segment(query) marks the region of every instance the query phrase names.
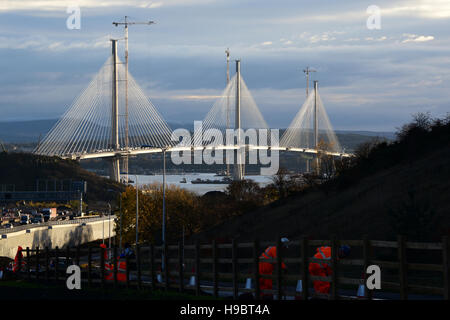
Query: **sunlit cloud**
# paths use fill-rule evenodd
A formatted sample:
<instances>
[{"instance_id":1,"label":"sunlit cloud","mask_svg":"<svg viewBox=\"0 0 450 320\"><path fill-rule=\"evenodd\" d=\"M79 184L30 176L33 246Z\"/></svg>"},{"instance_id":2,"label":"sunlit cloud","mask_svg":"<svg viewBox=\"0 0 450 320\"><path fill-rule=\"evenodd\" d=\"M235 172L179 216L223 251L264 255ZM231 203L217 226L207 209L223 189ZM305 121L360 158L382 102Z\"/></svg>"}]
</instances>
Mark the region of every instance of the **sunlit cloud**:
<instances>
[{"instance_id":1,"label":"sunlit cloud","mask_svg":"<svg viewBox=\"0 0 450 320\"><path fill-rule=\"evenodd\" d=\"M403 35L407 37L407 39L403 40L402 43L415 42L426 42L431 41L435 39L434 36L420 36L412 34L405 34Z\"/></svg>"},{"instance_id":2,"label":"sunlit cloud","mask_svg":"<svg viewBox=\"0 0 450 320\"><path fill-rule=\"evenodd\" d=\"M165 6L185 6L206 4L214 2L214 0L166 0L154 1L132 0L104 0L100 1L96 0L78 0L74 1L54 0L2 0L0 3L0 12L25 11L64 11L70 5L76 5L82 8L100 8L123 7L148 8L157 8Z\"/></svg>"}]
</instances>

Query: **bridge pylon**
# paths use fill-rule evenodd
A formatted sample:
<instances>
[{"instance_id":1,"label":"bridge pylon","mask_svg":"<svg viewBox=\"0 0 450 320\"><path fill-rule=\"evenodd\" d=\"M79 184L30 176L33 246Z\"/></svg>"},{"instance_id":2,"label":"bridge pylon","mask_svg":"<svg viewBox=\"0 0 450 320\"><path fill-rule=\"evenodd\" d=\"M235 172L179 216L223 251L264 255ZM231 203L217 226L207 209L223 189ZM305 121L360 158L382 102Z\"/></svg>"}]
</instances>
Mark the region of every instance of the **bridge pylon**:
<instances>
[{"instance_id":1,"label":"bridge pylon","mask_svg":"<svg viewBox=\"0 0 450 320\"><path fill-rule=\"evenodd\" d=\"M240 148L236 150L236 163L234 166L234 173L233 177L235 181L240 181L244 179L245 161L245 146L241 146L241 84L240 80L241 76L240 71L240 60L236 60L236 93L235 116L235 129L237 133L237 143Z\"/></svg>"},{"instance_id":2,"label":"bridge pylon","mask_svg":"<svg viewBox=\"0 0 450 320\"><path fill-rule=\"evenodd\" d=\"M111 39L112 49L112 103L111 124L112 132L111 139L111 144L114 151L119 151L120 147L119 140L119 87L118 70L117 65L118 61L117 50L117 40ZM110 179L120 183L120 158L116 156L111 159Z\"/></svg>"}]
</instances>

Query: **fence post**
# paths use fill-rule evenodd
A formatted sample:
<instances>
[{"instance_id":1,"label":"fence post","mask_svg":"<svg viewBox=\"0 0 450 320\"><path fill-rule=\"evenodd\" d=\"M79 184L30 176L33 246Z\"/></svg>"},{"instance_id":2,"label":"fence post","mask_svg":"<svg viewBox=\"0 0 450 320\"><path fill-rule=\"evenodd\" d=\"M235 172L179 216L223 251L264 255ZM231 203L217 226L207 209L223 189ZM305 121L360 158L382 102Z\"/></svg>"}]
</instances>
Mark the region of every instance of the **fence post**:
<instances>
[{"instance_id":1,"label":"fence post","mask_svg":"<svg viewBox=\"0 0 450 320\"><path fill-rule=\"evenodd\" d=\"M100 249L100 259L101 277L101 287L104 288L105 286L105 256L104 258L105 252L105 247L104 249L103 246Z\"/></svg>"},{"instance_id":2,"label":"fence post","mask_svg":"<svg viewBox=\"0 0 450 320\"><path fill-rule=\"evenodd\" d=\"M69 245L67 245L66 250L66 269L68 268L69 264L70 253L70 249Z\"/></svg>"},{"instance_id":3,"label":"fence post","mask_svg":"<svg viewBox=\"0 0 450 320\"><path fill-rule=\"evenodd\" d=\"M233 291L233 297L236 301L238 298L239 293L238 288L238 282L237 259L238 261L237 246L236 242L233 238L232 243L232 271Z\"/></svg>"},{"instance_id":4,"label":"fence post","mask_svg":"<svg viewBox=\"0 0 450 320\"><path fill-rule=\"evenodd\" d=\"M91 287L92 287L92 277L91 273L92 269L92 247L90 244L88 247L88 286Z\"/></svg>"},{"instance_id":5,"label":"fence post","mask_svg":"<svg viewBox=\"0 0 450 320\"><path fill-rule=\"evenodd\" d=\"M366 271L368 267L371 263L370 253L371 251L370 242L367 235L366 234L363 238L363 253L364 267L363 274L364 274L363 278L365 290L364 291L364 297L367 299L371 300L372 298L372 290L367 289L366 281L367 276Z\"/></svg>"},{"instance_id":6,"label":"fence post","mask_svg":"<svg viewBox=\"0 0 450 320\"><path fill-rule=\"evenodd\" d=\"M80 245L78 244L76 248L76 265L80 266Z\"/></svg>"},{"instance_id":7,"label":"fence post","mask_svg":"<svg viewBox=\"0 0 450 320\"><path fill-rule=\"evenodd\" d=\"M27 280L30 280L31 276L30 265L30 250L28 246L26 249L26 262L27 268L26 266L27 276Z\"/></svg>"},{"instance_id":8,"label":"fence post","mask_svg":"<svg viewBox=\"0 0 450 320\"><path fill-rule=\"evenodd\" d=\"M55 271L55 280L58 281L58 273L59 257L59 248L57 245L55 248L55 257L54 261Z\"/></svg>"},{"instance_id":9,"label":"fence post","mask_svg":"<svg viewBox=\"0 0 450 320\"><path fill-rule=\"evenodd\" d=\"M302 290L303 300L307 300L309 296L309 266L308 245L308 240L305 236L304 238L303 236L301 244L302 250L301 248L302 269Z\"/></svg>"},{"instance_id":10,"label":"fence post","mask_svg":"<svg viewBox=\"0 0 450 320\"><path fill-rule=\"evenodd\" d=\"M403 300L407 300L408 296L407 292L408 290L407 285L408 287L407 278L407 264L406 257L405 242L405 238L402 236L398 236L398 251L399 269L400 291L400 298Z\"/></svg>"},{"instance_id":11,"label":"fence post","mask_svg":"<svg viewBox=\"0 0 450 320\"><path fill-rule=\"evenodd\" d=\"M195 245L195 261L196 269L195 267L196 279L196 294L197 296L200 295L200 247L199 240L196 240Z\"/></svg>"},{"instance_id":12,"label":"fence post","mask_svg":"<svg viewBox=\"0 0 450 320\"><path fill-rule=\"evenodd\" d=\"M138 285L138 289L141 289L142 287L141 270L141 260L140 249L140 245L138 244L136 244L136 255L137 271Z\"/></svg>"},{"instance_id":13,"label":"fence post","mask_svg":"<svg viewBox=\"0 0 450 320\"><path fill-rule=\"evenodd\" d=\"M335 300L339 298L338 293L338 274L339 270L338 265L338 259L337 261L339 247L338 246L338 242L335 236L332 237L331 256L331 264L332 272L331 279L332 277L331 284L331 300Z\"/></svg>"},{"instance_id":14,"label":"fence post","mask_svg":"<svg viewBox=\"0 0 450 320\"><path fill-rule=\"evenodd\" d=\"M277 282L277 295L277 299L280 300L282 299L282 263L281 254L282 256L281 249L281 239L278 235L276 242L276 253L277 251L276 260Z\"/></svg>"},{"instance_id":15,"label":"fence post","mask_svg":"<svg viewBox=\"0 0 450 320\"><path fill-rule=\"evenodd\" d=\"M183 248L183 243L181 240L178 245L178 249L179 267L179 291L181 294L184 290L184 269L183 252L184 246Z\"/></svg>"},{"instance_id":16,"label":"fence post","mask_svg":"<svg viewBox=\"0 0 450 320\"><path fill-rule=\"evenodd\" d=\"M447 236L444 236L442 240L443 265L443 269L444 289L444 299L446 300L450 300L450 263L449 240Z\"/></svg>"},{"instance_id":17,"label":"fence post","mask_svg":"<svg viewBox=\"0 0 450 320\"><path fill-rule=\"evenodd\" d=\"M46 247L45 248L45 252L46 268L46 272L45 279L46 277L46 282L49 282L49 250L48 246Z\"/></svg>"},{"instance_id":18,"label":"fence post","mask_svg":"<svg viewBox=\"0 0 450 320\"><path fill-rule=\"evenodd\" d=\"M155 277L155 273L154 256L154 247L153 243L151 244L150 245L150 264L151 282L151 286L152 290L155 290L156 288Z\"/></svg>"},{"instance_id":19,"label":"fence post","mask_svg":"<svg viewBox=\"0 0 450 320\"><path fill-rule=\"evenodd\" d=\"M17 271L17 275L20 279L20 273L22 269L22 254L23 256L22 251L20 255L18 255L18 262Z\"/></svg>"},{"instance_id":20,"label":"fence post","mask_svg":"<svg viewBox=\"0 0 450 320\"><path fill-rule=\"evenodd\" d=\"M36 273L36 280L39 280L40 276L39 278L40 273L39 275L40 269L40 257L39 246L37 246L36 249L36 258L35 263L36 263L35 267Z\"/></svg>"},{"instance_id":21,"label":"fence post","mask_svg":"<svg viewBox=\"0 0 450 320\"><path fill-rule=\"evenodd\" d=\"M255 299L260 299L260 287L259 262L260 250L259 241L255 240L253 244L253 253L254 267L254 271L255 291Z\"/></svg>"},{"instance_id":22,"label":"fence post","mask_svg":"<svg viewBox=\"0 0 450 320\"><path fill-rule=\"evenodd\" d=\"M168 254L169 250L168 249L168 245L166 241L164 244L163 250L164 254L163 264L164 262L164 269L165 285L165 289L166 291L169 290L169 267L168 263L169 259L168 258Z\"/></svg>"},{"instance_id":23,"label":"fence post","mask_svg":"<svg viewBox=\"0 0 450 320\"><path fill-rule=\"evenodd\" d=\"M118 284L117 274L118 270L118 262L119 264L117 257L117 246L118 245L114 244L113 251L113 271L114 283L114 287L116 288Z\"/></svg>"},{"instance_id":24,"label":"fence post","mask_svg":"<svg viewBox=\"0 0 450 320\"><path fill-rule=\"evenodd\" d=\"M213 293L215 298L218 298L218 251L217 244L216 240L213 240L212 244L213 264Z\"/></svg>"},{"instance_id":25,"label":"fence post","mask_svg":"<svg viewBox=\"0 0 450 320\"><path fill-rule=\"evenodd\" d=\"M130 286L130 262L129 255L126 255L126 256L126 286L128 290Z\"/></svg>"}]
</instances>

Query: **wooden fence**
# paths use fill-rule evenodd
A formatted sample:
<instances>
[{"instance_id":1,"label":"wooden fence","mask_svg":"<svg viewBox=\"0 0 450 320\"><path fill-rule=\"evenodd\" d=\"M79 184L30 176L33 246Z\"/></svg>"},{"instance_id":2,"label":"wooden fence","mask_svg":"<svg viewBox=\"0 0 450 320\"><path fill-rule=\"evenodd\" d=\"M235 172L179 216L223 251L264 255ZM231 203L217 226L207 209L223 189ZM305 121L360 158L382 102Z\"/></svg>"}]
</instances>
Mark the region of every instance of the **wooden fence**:
<instances>
[{"instance_id":1,"label":"wooden fence","mask_svg":"<svg viewBox=\"0 0 450 320\"><path fill-rule=\"evenodd\" d=\"M118 281L116 275L121 272L115 262L112 271L104 269L109 262L104 259L105 251L114 262L119 256L118 248L85 247L44 249L36 248L23 250L25 263L19 262L21 278L51 281L66 280L65 267L73 263L82 267L82 281L90 286L115 287L120 286L169 290L193 293L197 295L208 294L218 297L227 294L237 300L242 293L250 293L259 298L261 293L272 294L277 300L287 296L305 299L314 296L329 299L353 299L360 284L364 284L365 271L368 265L377 265L382 269L381 282L381 290L365 290L363 299L372 299L373 292L382 293L394 299L407 299L413 296L417 297L448 300L450 296L449 282L450 276L449 259L450 255L448 238L444 237L440 243L426 243L408 242L400 235L397 241L353 240L310 240L306 238L290 242L288 248L284 248L279 238L274 242L263 242L255 241L247 243L220 243L214 242L206 244L197 243L188 245L183 244L160 246L151 245L134 247L135 258L125 258L127 268L125 272L126 282ZM318 246L331 246L332 257L327 262L334 272L328 277L311 276L308 269L311 262L324 263L324 260L313 258ZM264 260L274 264L274 272L270 275L261 275L258 268L260 254L269 246L276 246L278 254L276 259ZM328 295L318 295L311 286L313 281L326 281L332 284ZM346 259L338 259L337 252L341 244L351 245L352 250L350 257ZM273 280L273 290L260 290L260 278L268 278ZM296 287L299 280L303 283L301 293L297 292ZM107 273L112 272L114 280L105 280ZM282 262L288 266L288 273L282 270ZM251 288L245 286L249 278L252 283ZM343 290L354 294L341 294Z\"/></svg>"}]
</instances>

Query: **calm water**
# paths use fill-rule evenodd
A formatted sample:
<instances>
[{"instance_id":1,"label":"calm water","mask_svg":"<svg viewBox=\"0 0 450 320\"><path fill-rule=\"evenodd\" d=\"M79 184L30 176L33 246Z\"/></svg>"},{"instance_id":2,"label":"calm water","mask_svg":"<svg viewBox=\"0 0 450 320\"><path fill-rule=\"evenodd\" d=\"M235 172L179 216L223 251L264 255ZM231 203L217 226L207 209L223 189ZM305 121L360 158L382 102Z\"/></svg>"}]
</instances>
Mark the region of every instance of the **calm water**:
<instances>
[{"instance_id":1,"label":"calm water","mask_svg":"<svg viewBox=\"0 0 450 320\"><path fill-rule=\"evenodd\" d=\"M227 188L227 184L192 184L191 181L199 178L203 180L209 179L212 180L220 180L223 178L217 176L213 173L189 173L191 174L179 175L166 175L166 183L169 185L175 185L182 188L195 192L202 195L210 191L223 191ZM163 175L138 175L138 181L139 185L144 184L158 183L162 183L163 179ZM260 186L264 186L272 182L271 176L249 176L246 178L254 180L257 184L258 182ZM135 181L135 176L130 174L129 179ZM182 178L186 178L187 183L180 183Z\"/></svg>"}]
</instances>

